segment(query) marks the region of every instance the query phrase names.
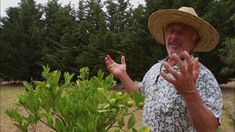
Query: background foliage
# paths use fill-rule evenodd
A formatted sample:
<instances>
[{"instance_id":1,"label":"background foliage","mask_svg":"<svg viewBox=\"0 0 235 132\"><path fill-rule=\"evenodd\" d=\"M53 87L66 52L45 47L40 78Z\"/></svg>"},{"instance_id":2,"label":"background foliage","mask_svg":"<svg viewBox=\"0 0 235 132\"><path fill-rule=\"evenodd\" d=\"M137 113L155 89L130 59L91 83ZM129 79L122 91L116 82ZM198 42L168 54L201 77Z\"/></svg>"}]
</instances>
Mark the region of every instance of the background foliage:
<instances>
[{"instance_id":1,"label":"background foliage","mask_svg":"<svg viewBox=\"0 0 235 132\"><path fill-rule=\"evenodd\" d=\"M119 62L121 54L126 56L128 71L132 78L137 80L141 80L145 72L155 63L166 56L166 52L165 47L159 45L149 33L147 25L147 21L151 13L159 9L168 8L178 8L182 6L190 6L194 7L199 15L210 23L216 28L220 35L220 41L217 47L213 51L206 53L196 53L195 55L200 57L200 61L209 68L220 82L226 82L229 78L234 77L235 73L234 67L235 63L235 13L234 0L210 0L206 1L200 0L145 0L146 6L141 5L136 8L132 7L128 0L107 0L103 2L100 0L79 0L79 6L77 9L70 4L63 6L56 0L49 1L44 5L36 4L35 0L22 0L17 7L8 8L6 17L1 18L0 23L0 78L8 80L36 80L40 79L41 65L48 64L53 69L58 69L63 72L68 71L76 74L80 68L86 66L90 68L91 75L94 75L100 68L105 70L105 66L103 61L105 54L110 54L115 60Z\"/></svg>"}]
</instances>

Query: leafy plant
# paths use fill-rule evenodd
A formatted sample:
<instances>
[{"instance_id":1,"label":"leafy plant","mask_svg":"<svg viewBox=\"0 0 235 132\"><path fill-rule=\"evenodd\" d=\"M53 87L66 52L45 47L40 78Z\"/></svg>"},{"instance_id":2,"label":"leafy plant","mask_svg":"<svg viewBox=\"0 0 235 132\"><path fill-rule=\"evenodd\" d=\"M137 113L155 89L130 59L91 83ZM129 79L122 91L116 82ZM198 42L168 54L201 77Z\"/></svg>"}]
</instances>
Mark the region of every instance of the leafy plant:
<instances>
[{"instance_id":1,"label":"leafy plant","mask_svg":"<svg viewBox=\"0 0 235 132\"><path fill-rule=\"evenodd\" d=\"M46 80L42 81L34 81L34 88L30 83L26 82L23 83L27 91L23 95L19 96L17 104L19 105L14 109L9 109L5 112L11 119L15 121L14 125L23 131L27 131L30 126L34 128L35 132L37 122L41 122L56 131L80 131L84 132L88 131L101 132L114 130L116 131L137 131L135 128L135 120L134 112L142 108L144 98L136 92L133 92L133 99L124 92L118 92L111 89L116 85L112 75L104 77L104 73L99 69L97 76L94 76L88 79L89 73L89 69L86 67L81 69L78 78L75 83L71 81L74 75L67 72L64 73L62 81L61 78L61 72L56 70L51 72L48 66L47 67L43 66L44 71L42 73L42 77ZM18 107L23 107L27 112L27 114L21 114ZM127 115L131 115L127 124L125 124L124 119ZM149 131L149 127L143 127L138 131ZM135 107L135 110L130 112L129 109L134 103ZM124 127L127 126L127 130Z\"/></svg>"}]
</instances>

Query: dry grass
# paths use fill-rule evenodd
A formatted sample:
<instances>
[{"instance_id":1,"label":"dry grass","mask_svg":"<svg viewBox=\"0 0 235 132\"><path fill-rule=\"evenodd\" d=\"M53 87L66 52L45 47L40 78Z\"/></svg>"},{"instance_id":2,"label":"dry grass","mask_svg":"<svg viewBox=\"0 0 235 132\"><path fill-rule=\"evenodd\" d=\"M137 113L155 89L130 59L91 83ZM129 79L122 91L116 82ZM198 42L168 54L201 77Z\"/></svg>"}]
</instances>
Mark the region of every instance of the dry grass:
<instances>
[{"instance_id":1,"label":"dry grass","mask_svg":"<svg viewBox=\"0 0 235 132\"><path fill-rule=\"evenodd\" d=\"M218 131L225 132L235 132L235 91L234 87L233 89L224 88L223 90L222 88L223 96L223 101L224 101L222 114L221 121L221 125Z\"/></svg>"},{"instance_id":2,"label":"dry grass","mask_svg":"<svg viewBox=\"0 0 235 132\"><path fill-rule=\"evenodd\" d=\"M24 91L23 87L16 87L18 86L12 87L0 86L0 95L1 93L0 102L0 111L1 113L0 118L1 123L0 130L1 132L5 132L20 131L13 125L14 123L5 113L6 109L11 108L13 108L17 105L13 104L17 101L17 97L24 92ZM223 88L222 90L223 94L224 106L222 115L221 120L221 125L219 129L217 130L220 132L234 132L235 128L235 88L231 89L232 88ZM136 125L135 125L137 129L141 128L142 116L142 111L137 111L139 112L135 112L136 120L137 121ZM52 131L51 129L47 128L48 127L43 124L39 123L37 125L37 130L35 131L45 132ZM125 118L126 122L127 122L128 118ZM32 129L29 129L29 131L32 131Z\"/></svg>"},{"instance_id":3,"label":"dry grass","mask_svg":"<svg viewBox=\"0 0 235 132\"><path fill-rule=\"evenodd\" d=\"M16 126L15 128L14 123L5 113L5 111L10 108L15 108L16 106L17 99L19 95L20 95L24 92L24 88L22 87L17 86L11 87L7 86L7 87L0 86L0 96L1 94L0 101L0 113L1 111L0 120L0 124L1 122L0 128L0 132L18 132L20 131ZM48 132L52 131L52 130L43 124L39 122L37 125L37 129L36 131L44 132ZM21 113L27 113L23 110L21 109L19 110L23 112ZM33 131L32 127L31 129L30 127L29 131Z\"/></svg>"},{"instance_id":4,"label":"dry grass","mask_svg":"<svg viewBox=\"0 0 235 132\"><path fill-rule=\"evenodd\" d=\"M1 96L0 101L1 101L0 106L1 118L0 116L1 122L1 132L14 131L16 131L17 130L13 124L13 123L8 117L5 113L6 109L11 108L12 108L16 105L13 103L17 101L18 94L19 96L22 92L22 87L1 87L0 92L1 92Z\"/></svg>"}]
</instances>

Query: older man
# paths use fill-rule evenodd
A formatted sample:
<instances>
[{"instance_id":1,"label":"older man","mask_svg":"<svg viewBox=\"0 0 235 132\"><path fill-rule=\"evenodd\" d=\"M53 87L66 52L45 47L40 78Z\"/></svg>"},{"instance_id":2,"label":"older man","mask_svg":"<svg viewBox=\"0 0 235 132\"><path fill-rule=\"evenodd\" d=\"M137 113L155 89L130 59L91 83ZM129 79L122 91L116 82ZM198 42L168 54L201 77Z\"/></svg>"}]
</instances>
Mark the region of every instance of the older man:
<instances>
[{"instance_id":1,"label":"older man","mask_svg":"<svg viewBox=\"0 0 235 132\"><path fill-rule=\"evenodd\" d=\"M217 31L207 22L199 17L197 15L193 8L189 7L182 7L179 9L166 9L157 11L152 14L149 19L149 29L155 39L162 44L166 45L168 56L151 67L149 71L145 75L142 81L138 84L136 84L131 80L126 71L126 65L124 55L121 59L121 64L114 62L108 54L105 58L105 62L109 71L116 77L120 79L128 93L134 90L138 91L146 97L143 114L143 125L151 127L151 131L189 131L208 132L215 131L219 125L219 118L221 114L222 104L222 95L218 84L212 73L195 58L191 55L193 51L202 52L206 52L211 50L217 45L219 38Z\"/></svg>"}]
</instances>

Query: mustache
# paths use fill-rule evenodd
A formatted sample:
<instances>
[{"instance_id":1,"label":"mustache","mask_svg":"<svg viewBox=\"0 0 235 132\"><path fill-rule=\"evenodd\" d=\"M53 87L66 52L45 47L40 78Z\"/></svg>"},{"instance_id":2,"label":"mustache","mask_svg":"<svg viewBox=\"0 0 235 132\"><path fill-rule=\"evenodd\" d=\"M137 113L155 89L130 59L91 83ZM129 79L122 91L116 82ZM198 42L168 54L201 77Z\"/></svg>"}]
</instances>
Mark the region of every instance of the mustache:
<instances>
[{"instance_id":1,"label":"mustache","mask_svg":"<svg viewBox=\"0 0 235 132\"><path fill-rule=\"evenodd\" d=\"M170 41L169 44L176 45L180 45L181 43L181 42L177 40L172 40L174 41Z\"/></svg>"}]
</instances>

